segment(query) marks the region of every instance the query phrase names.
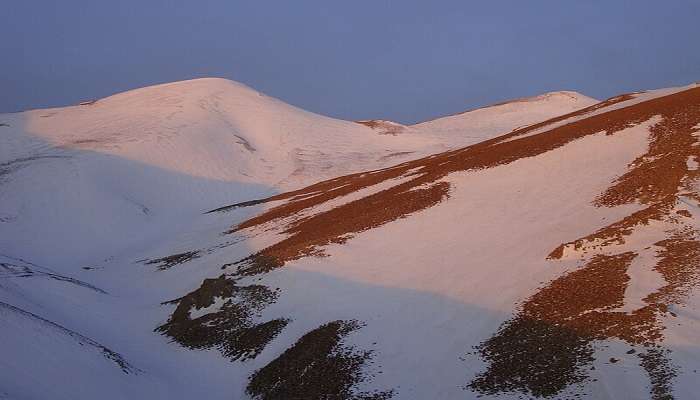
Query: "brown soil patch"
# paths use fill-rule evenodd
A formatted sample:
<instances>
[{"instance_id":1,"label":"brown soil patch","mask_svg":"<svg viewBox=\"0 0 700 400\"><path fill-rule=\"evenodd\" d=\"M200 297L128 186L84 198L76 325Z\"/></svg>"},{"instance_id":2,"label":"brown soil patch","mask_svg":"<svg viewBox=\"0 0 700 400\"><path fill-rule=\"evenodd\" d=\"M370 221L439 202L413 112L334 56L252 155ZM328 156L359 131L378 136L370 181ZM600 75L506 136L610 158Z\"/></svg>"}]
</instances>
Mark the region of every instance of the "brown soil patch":
<instances>
[{"instance_id":1,"label":"brown soil patch","mask_svg":"<svg viewBox=\"0 0 700 400\"><path fill-rule=\"evenodd\" d=\"M356 122L356 123L367 126L374 129L380 127L385 124L382 121L378 120L359 120L354 122Z\"/></svg>"},{"instance_id":2,"label":"brown soil patch","mask_svg":"<svg viewBox=\"0 0 700 400\"><path fill-rule=\"evenodd\" d=\"M263 199L247 201L233 204L225 206L205 212L207 214L218 212L224 212L229 211L233 209L252 206L265 203L269 201L272 201L270 197L266 199Z\"/></svg>"},{"instance_id":3,"label":"brown soil patch","mask_svg":"<svg viewBox=\"0 0 700 400\"><path fill-rule=\"evenodd\" d=\"M469 384L470 388L479 392L492 395L502 392L519 391L538 397L545 397L555 395L570 385L583 382L587 376L587 367L593 360L594 349L591 344L594 340L607 337L606 332L615 328L618 320L609 310L621 305L629 278L626 271L635 254L625 253L615 256L598 256L584 267L555 280L524 303L520 312L511 320L505 323L494 336L477 347L479 355L490 364L488 369Z\"/></svg>"},{"instance_id":4,"label":"brown soil patch","mask_svg":"<svg viewBox=\"0 0 700 400\"><path fill-rule=\"evenodd\" d=\"M654 244L662 248L658 253L659 260L655 268L664 278L667 284L654 293L645 298L646 302L662 304L682 304L685 298L689 295L691 290L700 285L700 242L697 238L697 232L689 229L672 232L669 238Z\"/></svg>"},{"instance_id":5,"label":"brown soil patch","mask_svg":"<svg viewBox=\"0 0 700 400\"><path fill-rule=\"evenodd\" d=\"M361 369L371 358L371 351L357 351L342 342L344 337L363 326L359 322L337 320L323 325L307 333L277 358L253 374L247 387L247 392L255 399L268 400L291 399L366 400L385 400L392 397L393 391L355 393L352 387L368 378Z\"/></svg>"},{"instance_id":6,"label":"brown soil patch","mask_svg":"<svg viewBox=\"0 0 700 400\"><path fill-rule=\"evenodd\" d=\"M403 151L399 152L394 152L387 155L383 156L379 158L379 161L385 161L395 157L405 156L406 155L414 153L413 151Z\"/></svg>"},{"instance_id":7,"label":"brown soil patch","mask_svg":"<svg viewBox=\"0 0 700 400\"><path fill-rule=\"evenodd\" d=\"M692 218L693 217L691 213L687 210L677 210L676 213L680 215L688 218Z\"/></svg>"},{"instance_id":8,"label":"brown soil patch","mask_svg":"<svg viewBox=\"0 0 700 400\"><path fill-rule=\"evenodd\" d=\"M223 355L233 360L245 360L255 358L274 337L282 331L289 321L285 319L277 319L257 324L253 322L261 310L276 300L277 293L262 285L237 286L234 281L222 275L218 278L204 280L200 288L178 299L168 302L168 304L178 304L168 322L155 330L172 338L183 346L194 349L218 348ZM192 319L189 312L213 305L217 297L226 300L220 309Z\"/></svg>"},{"instance_id":9,"label":"brown soil patch","mask_svg":"<svg viewBox=\"0 0 700 400\"><path fill-rule=\"evenodd\" d=\"M403 125L389 121L381 120L361 120L359 121L355 121L356 123L367 126L377 131L381 135L391 135L395 136L401 133L406 128Z\"/></svg>"},{"instance_id":10,"label":"brown soil patch","mask_svg":"<svg viewBox=\"0 0 700 400\"><path fill-rule=\"evenodd\" d=\"M283 265L287 261L311 255L323 255L317 247L333 243L344 243L355 233L370 229L436 204L447 197L449 184L442 182L423 189L408 190L410 186L399 185L390 189L341 206L328 211L299 221L285 231L289 237L243 260L243 266L237 271L243 275L252 275L267 272L272 269ZM355 217L348 219L348 214Z\"/></svg>"},{"instance_id":11,"label":"brown soil patch","mask_svg":"<svg viewBox=\"0 0 700 400\"><path fill-rule=\"evenodd\" d=\"M695 131L694 127L700 123L700 101L694 99L684 104L681 109L661 109L662 121L651 128L651 141L648 152L634 161L631 165L629 171L618 179L613 185L595 200L595 204L608 207L636 202L644 204L661 203L670 198L674 199L681 187L693 191L689 184L695 181L699 175L700 171L690 170L687 166L687 159L691 156L700 156L700 148L692 145L698 140L693 134Z\"/></svg>"},{"instance_id":12,"label":"brown soil patch","mask_svg":"<svg viewBox=\"0 0 700 400\"><path fill-rule=\"evenodd\" d=\"M621 245L625 243L624 237L631 235L636 227L647 224L652 220L662 221L674 206L674 202L666 201L648 207L633 213L616 222L582 238L566 243L560 245L548 255L547 259L559 259L563 257L565 248L572 248L577 251L581 250L585 248L600 249L612 245Z\"/></svg>"},{"instance_id":13,"label":"brown soil patch","mask_svg":"<svg viewBox=\"0 0 700 400\"><path fill-rule=\"evenodd\" d=\"M670 351L660 348L655 347L647 350L647 352L638 355L641 361L640 363L647 373L649 377L651 385L651 398L654 400L672 400L672 381L677 375L677 371L673 367L669 356Z\"/></svg>"},{"instance_id":14,"label":"brown soil patch","mask_svg":"<svg viewBox=\"0 0 700 400\"><path fill-rule=\"evenodd\" d=\"M200 257L200 251L196 250L176 254L152 260L146 262L147 265L156 265L156 268L161 271L166 270L176 265L178 265Z\"/></svg>"}]
</instances>

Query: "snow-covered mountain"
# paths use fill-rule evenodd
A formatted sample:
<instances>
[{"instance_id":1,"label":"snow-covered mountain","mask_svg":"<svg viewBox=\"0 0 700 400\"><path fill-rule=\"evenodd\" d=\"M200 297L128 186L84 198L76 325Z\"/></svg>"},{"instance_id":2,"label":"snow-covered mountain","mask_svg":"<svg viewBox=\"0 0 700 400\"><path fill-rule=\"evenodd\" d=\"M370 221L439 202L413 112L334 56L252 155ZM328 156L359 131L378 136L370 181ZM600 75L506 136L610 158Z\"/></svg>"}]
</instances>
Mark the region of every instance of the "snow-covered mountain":
<instances>
[{"instance_id":1,"label":"snow-covered mountain","mask_svg":"<svg viewBox=\"0 0 700 400\"><path fill-rule=\"evenodd\" d=\"M228 80L198 80L135 90L82 106L0 116L0 189L0 297L1 399L55 398L372 399L570 398L611 399L693 399L700 356L698 341L700 261L698 170L700 119L700 87L694 85L618 96L599 103L572 92L557 92L501 104L412 126L383 121L339 121L301 111Z\"/></svg>"},{"instance_id":2,"label":"snow-covered mountain","mask_svg":"<svg viewBox=\"0 0 700 400\"><path fill-rule=\"evenodd\" d=\"M91 263L133 247L148 247L165 232L180 231L204 211L226 203L270 195L349 173L380 168L464 145L474 141L467 133L446 140L425 134L390 136L362 124L329 118L301 110L238 83L222 79L198 79L133 90L79 106L0 115L0 174L3 190L0 194L0 234L6 247L15 255L31 254L35 262ZM535 104L514 116L506 112L500 127L505 131L524 121L534 123L585 104L561 102L555 107ZM480 119L463 123L465 132Z\"/></svg>"}]
</instances>

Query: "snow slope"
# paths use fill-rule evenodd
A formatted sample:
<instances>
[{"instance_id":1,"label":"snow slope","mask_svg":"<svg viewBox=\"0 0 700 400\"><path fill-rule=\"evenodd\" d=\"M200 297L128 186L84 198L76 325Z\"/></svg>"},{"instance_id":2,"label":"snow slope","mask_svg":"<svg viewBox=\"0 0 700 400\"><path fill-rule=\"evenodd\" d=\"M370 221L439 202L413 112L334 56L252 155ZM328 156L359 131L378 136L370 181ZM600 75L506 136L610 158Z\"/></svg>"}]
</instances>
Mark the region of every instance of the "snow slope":
<instances>
[{"instance_id":1,"label":"snow slope","mask_svg":"<svg viewBox=\"0 0 700 400\"><path fill-rule=\"evenodd\" d=\"M448 141L461 137L471 140L460 144L466 145L493 138L509 131L582 109L598 103L599 101L576 92L568 91L558 91L502 103L412 125L410 128L422 134Z\"/></svg>"},{"instance_id":2,"label":"snow slope","mask_svg":"<svg viewBox=\"0 0 700 400\"><path fill-rule=\"evenodd\" d=\"M371 127L383 135L394 135L417 136L430 139L442 144L447 148L461 147L499 136L510 131L583 109L596 104L600 101L575 92L567 91L558 91L496 104L408 126L385 120L369 120L357 122Z\"/></svg>"},{"instance_id":3,"label":"snow slope","mask_svg":"<svg viewBox=\"0 0 700 400\"><path fill-rule=\"evenodd\" d=\"M324 118L296 110L228 81L205 80L148 88L111 97L87 106L3 116L2 176L0 240L0 347L6 356L0 384L0 398L23 399L51 398L208 398L469 399L485 396L508 399L526 397L611 399L664 398L693 399L699 356L697 336L700 249L697 190L700 126L700 89L695 86L622 96L592 106L585 100L562 117L552 110L569 102L550 97L501 105L435 121L434 131L414 126L405 132L383 135L370 126ZM321 146L333 165L326 171L323 156L300 159L281 150L302 144ZM171 102L194 114L187 127L156 119ZM212 88L196 89L214 83L235 88L237 95L199 107ZM300 132L289 146L278 141L283 124ZM489 139L467 147L472 123ZM327 140L315 124L337 127ZM536 104L559 103L537 115ZM437 147L451 150L412 159ZM386 151L411 153L386 160ZM364 145L371 158L352 153ZM338 177L322 181L323 170ZM277 111L254 120L273 106Z\"/></svg>"}]
</instances>

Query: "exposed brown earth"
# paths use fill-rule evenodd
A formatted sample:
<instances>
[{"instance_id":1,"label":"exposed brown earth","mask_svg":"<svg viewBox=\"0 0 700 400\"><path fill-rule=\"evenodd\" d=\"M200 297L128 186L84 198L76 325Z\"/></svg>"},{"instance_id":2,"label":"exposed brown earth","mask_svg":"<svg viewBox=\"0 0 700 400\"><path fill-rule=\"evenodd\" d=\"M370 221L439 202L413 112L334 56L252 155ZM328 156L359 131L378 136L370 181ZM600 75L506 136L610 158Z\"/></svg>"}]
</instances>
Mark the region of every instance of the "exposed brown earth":
<instances>
[{"instance_id":1,"label":"exposed brown earth","mask_svg":"<svg viewBox=\"0 0 700 400\"><path fill-rule=\"evenodd\" d=\"M243 275L252 275L266 272L283 265L285 261L311 255L322 255L319 246L334 243L344 243L349 239L351 234L374 228L388 222L405 216L413 212L433 206L447 197L449 184L442 182L424 188L409 190L410 186L399 185L390 189L341 206L319 215L300 220L285 232L291 236L244 260L245 265L237 271ZM347 218L350 214L354 218Z\"/></svg>"},{"instance_id":2,"label":"exposed brown earth","mask_svg":"<svg viewBox=\"0 0 700 400\"><path fill-rule=\"evenodd\" d=\"M610 330L615 330L621 316L611 310L622 305L625 288L629 278L626 272L635 254L631 252L615 256L598 256L584 267L555 280L523 304L520 312L500 328L497 334L478 347L479 354L490 364L487 370L470 383L470 388L486 394L496 394L500 392L521 391L539 397L557 394L571 384L580 383L587 377L586 368L593 360L593 340L608 338Z\"/></svg>"},{"instance_id":3,"label":"exposed brown earth","mask_svg":"<svg viewBox=\"0 0 700 400\"><path fill-rule=\"evenodd\" d=\"M671 232L668 238L654 244L662 248L658 253L659 260L654 268L664 277L667 284L648 296L645 301L654 304L682 304L685 298L689 295L691 290L700 285L700 241L698 241L698 232L688 229L681 231Z\"/></svg>"},{"instance_id":4,"label":"exposed brown earth","mask_svg":"<svg viewBox=\"0 0 700 400\"><path fill-rule=\"evenodd\" d=\"M243 207L247 207L251 206L265 203L269 201L273 201L269 197L268 199L264 199L248 201L232 204L208 211L204 214L208 214L218 212L225 212L234 209Z\"/></svg>"},{"instance_id":5,"label":"exposed brown earth","mask_svg":"<svg viewBox=\"0 0 700 400\"><path fill-rule=\"evenodd\" d=\"M639 354L640 363L647 373L651 384L651 398L654 400L669 400L673 399L672 392L672 381L677 376L677 372L672 365L669 356L671 351L657 347L652 347L645 353Z\"/></svg>"},{"instance_id":6,"label":"exposed brown earth","mask_svg":"<svg viewBox=\"0 0 700 400\"><path fill-rule=\"evenodd\" d=\"M395 136L402 133L406 129L403 125L389 121L381 120L361 120L359 121L355 121L356 123L367 126L375 130L381 135L391 135Z\"/></svg>"},{"instance_id":7,"label":"exposed brown earth","mask_svg":"<svg viewBox=\"0 0 700 400\"><path fill-rule=\"evenodd\" d=\"M413 151L400 151L402 152L397 152L391 153L387 155L383 156L379 158L379 161L385 161L392 158L397 157L403 156L414 153Z\"/></svg>"},{"instance_id":8,"label":"exposed brown earth","mask_svg":"<svg viewBox=\"0 0 700 400\"><path fill-rule=\"evenodd\" d=\"M255 358L274 337L282 331L289 321L285 319L278 319L256 324L253 320L261 310L276 300L277 293L262 285L237 286L234 281L222 275L215 279L206 279L198 289L178 299L167 302L178 305L168 322L155 329L172 338L183 346L194 349L218 348L224 355L232 360L245 360ZM221 308L193 319L190 315L192 311L213 306L217 297L225 300Z\"/></svg>"},{"instance_id":9,"label":"exposed brown earth","mask_svg":"<svg viewBox=\"0 0 700 400\"><path fill-rule=\"evenodd\" d=\"M381 127L383 125L383 121L377 120L359 120L354 122L364 125L374 129L375 128Z\"/></svg>"},{"instance_id":10,"label":"exposed brown earth","mask_svg":"<svg viewBox=\"0 0 700 400\"><path fill-rule=\"evenodd\" d=\"M301 399L354 400L385 400L392 397L393 391L383 391L356 393L352 388L358 383L370 378L363 374L362 367L371 359L371 351L358 351L343 343L343 338L363 326L357 321L345 321L339 320L327 323L305 334L291 347L274 360L253 374L247 387L247 392L255 399L266 400Z\"/></svg>"},{"instance_id":11,"label":"exposed brown earth","mask_svg":"<svg viewBox=\"0 0 700 400\"><path fill-rule=\"evenodd\" d=\"M648 207L633 213L616 222L582 238L566 243L560 245L556 248L548 255L547 259L559 259L563 257L565 248L571 248L576 251L580 251L584 249L601 249L607 246L614 245L621 245L625 243L625 236L630 236L633 232L635 227L648 224L652 220L662 221L664 215L667 215L675 205L673 202L663 202Z\"/></svg>"},{"instance_id":12,"label":"exposed brown earth","mask_svg":"<svg viewBox=\"0 0 700 400\"><path fill-rule=\"evenodd\" d=\"M152 260L146 262L147 265L155 265L157 269L162 271L170 268L176 265L181 264L196 258L200 257L200 251L195 250L176 254Z\"/></svg>"}]
</instances>

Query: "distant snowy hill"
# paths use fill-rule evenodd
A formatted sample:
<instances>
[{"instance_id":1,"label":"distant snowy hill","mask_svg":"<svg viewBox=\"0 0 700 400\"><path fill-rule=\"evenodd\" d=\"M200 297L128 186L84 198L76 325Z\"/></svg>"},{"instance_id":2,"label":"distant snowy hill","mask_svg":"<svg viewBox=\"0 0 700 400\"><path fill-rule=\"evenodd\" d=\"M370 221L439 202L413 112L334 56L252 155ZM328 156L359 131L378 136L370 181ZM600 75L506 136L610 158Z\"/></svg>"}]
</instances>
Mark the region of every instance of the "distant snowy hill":
<instances>
[{"instance_id":1,"label":"distant snowy hill","mask_svg":"<svg viewBox=\"0 0 700 400\"><path fill-rule=\"evenodd\" d=\"M578 93L569 91L558 91L532 97L514 100L445 117L412 125L411 128L425 135L448 141L461 137L469 138L474 143L498 136L508 131L582 109L597 103L599 101Z\"/></svg>"},{"instance_id":2,"label":"distant snowy hill","mask_svg":"<svg viewBox=\"0 0 700 400\"><path fill-rule=\"evenodd\" d=\"M478 398L695 399L700 343L696 335L700 318L700 191L700 89L697 85L627 94L599 102L571 92L557 92L491 106L411 126L388 121L340 121L305 112L231 81L203 79L134 90L82 106L0 115L0 179L0 399L365 399L474 399Z\"/></svg>"},{"instance_id":3,"label":"distant snowy hill","mask_svg":"<svg viewBox=\"0 0 700 400\"><path fill-rule=\"evenodd\" d=\"M449 147L465 146L497 136L514 129L520 128L558 116L567 114L597 104L598 100L571 91L560 91L547 93L537 96L509 101L456 114L408 126L391 121L383 120L365 120L356 122L370 127L385 135L392 135L419 136Z\"/></svg>"}]
</instances>

